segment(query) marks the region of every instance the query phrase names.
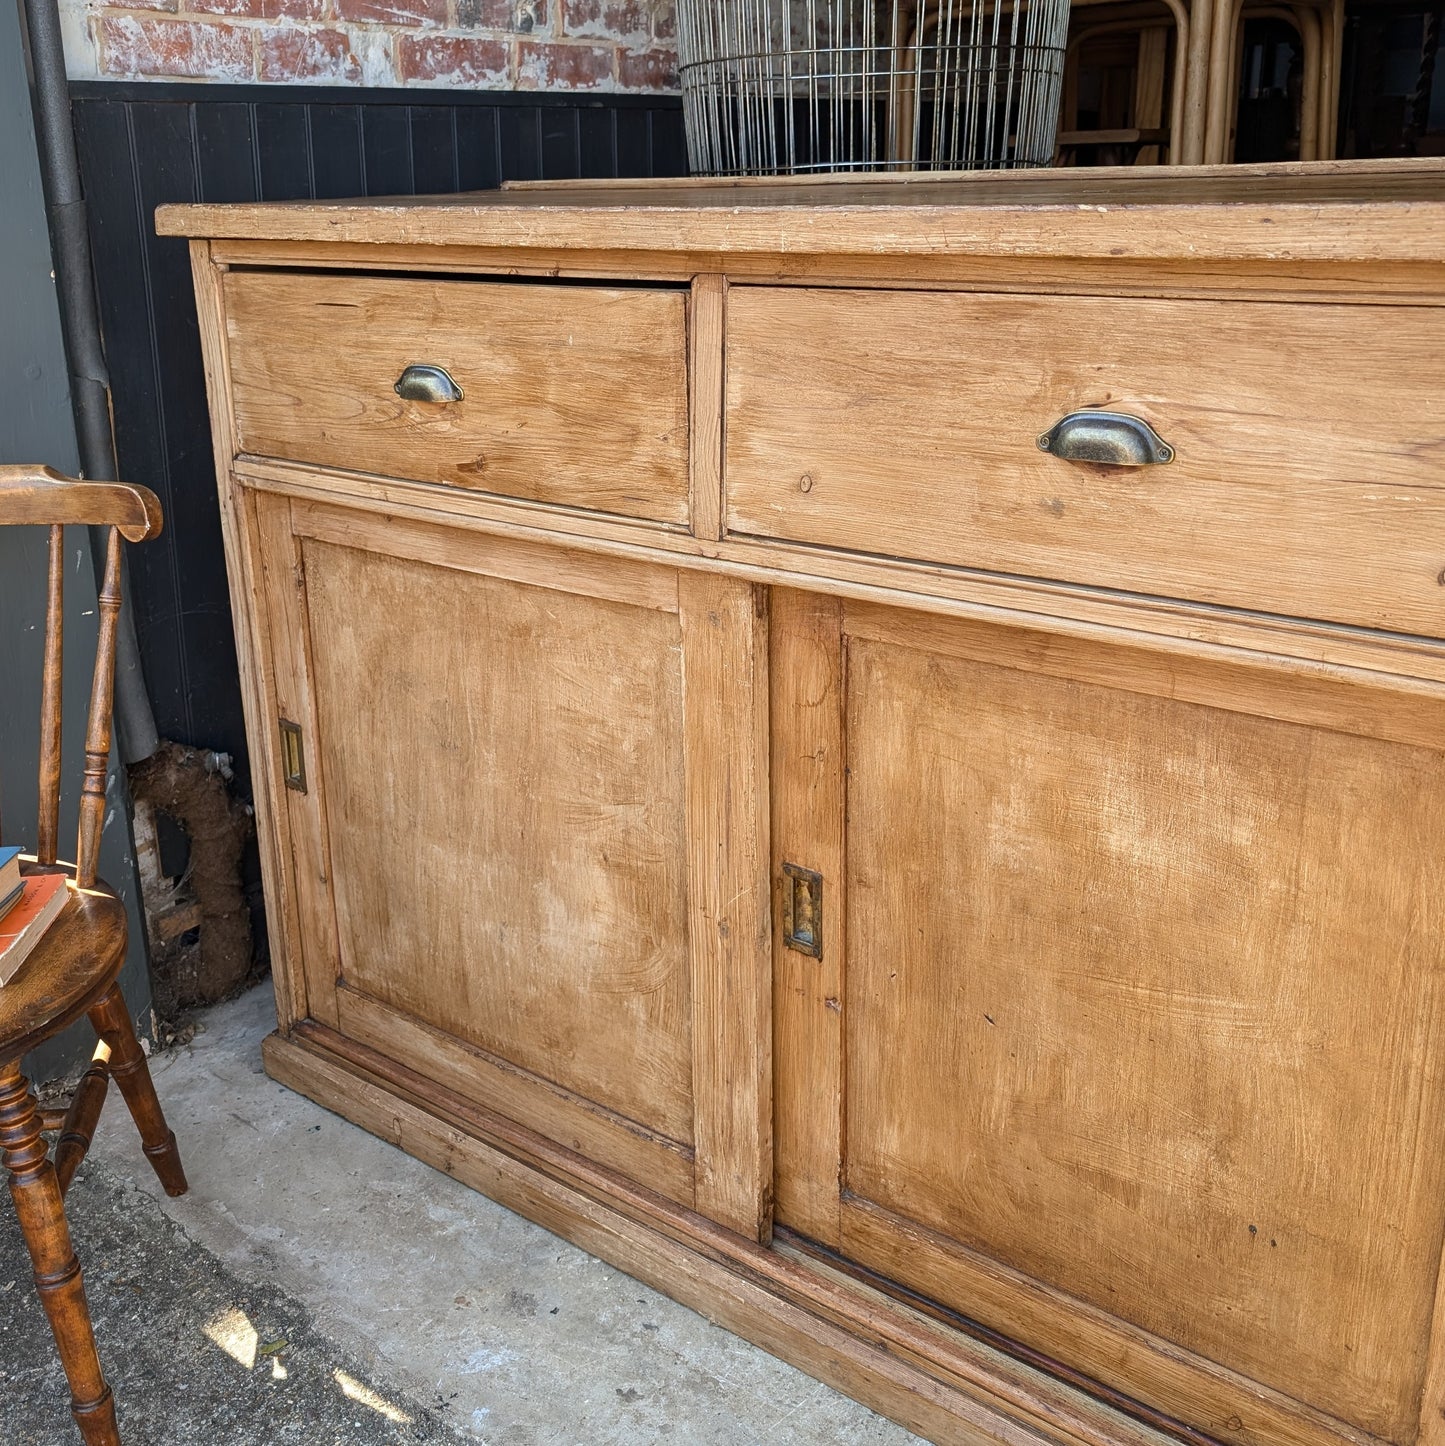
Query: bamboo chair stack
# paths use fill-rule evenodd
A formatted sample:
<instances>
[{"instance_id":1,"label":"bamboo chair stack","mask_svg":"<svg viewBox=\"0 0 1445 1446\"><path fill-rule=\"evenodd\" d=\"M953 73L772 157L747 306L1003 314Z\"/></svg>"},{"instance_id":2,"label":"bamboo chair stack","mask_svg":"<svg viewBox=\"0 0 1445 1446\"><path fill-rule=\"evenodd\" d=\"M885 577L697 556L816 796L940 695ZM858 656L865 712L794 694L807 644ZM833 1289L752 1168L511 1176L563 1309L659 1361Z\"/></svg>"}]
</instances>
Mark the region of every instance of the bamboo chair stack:
<instances>
[{"instance_id":1,"label":"bamboo chair stack","mask_svg":"<svg viewBox=\"0 0 1445 1446\"><path fill-rule=\"evenodd\" d=\"M1299 33L1303 60L1299 159L1332 159L1336 151L1345 0L1121 0L1075 0L1065 69L1062 131L1066 140L1078 138L1072 117L1078 59L1083 46L1098 36L1138 34L1139 46L1134 103L1136 129L1168 128L1164 144L1139 148L1138 163L1221 164L1233 160L1244 25L1248 19L1282 19ZM1165 77L1172 31L1172 76ZM1167 123L1164 114L1164 93L1169 95Z\"/></svg>"}]
</instances>

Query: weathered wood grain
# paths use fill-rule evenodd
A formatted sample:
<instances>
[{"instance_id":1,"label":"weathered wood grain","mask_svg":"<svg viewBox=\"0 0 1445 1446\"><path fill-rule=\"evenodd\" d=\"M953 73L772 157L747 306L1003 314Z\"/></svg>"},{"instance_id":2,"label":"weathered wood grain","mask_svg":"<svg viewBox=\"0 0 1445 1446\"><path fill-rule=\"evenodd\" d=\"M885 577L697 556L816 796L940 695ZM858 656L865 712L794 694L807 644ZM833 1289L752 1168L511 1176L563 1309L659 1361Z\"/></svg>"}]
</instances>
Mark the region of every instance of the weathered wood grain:
<instances>
[{"instance_id":1,"label":"weathered wood grain","mask_svg":"<svg viewBox=\"0 0 1445 1446\"><path fill-rule=\"evenodd\" d=\"M1445 1165L1434 1145L1445 1126L1440 1020L1445 994L1437 947L1445 885L1433 840L1445 824L1445 756L1439 751L1137 693L1131 688L951 657L919 640L848 638L847 958L844 964L844 1191L1340 1420L1389 1440L1411 1439L1425 1367L1442 1230ZM1054 1320L981 1297L965 1273L948 1302L1110 1380L1115 1350L1061 1305ZM844 1224L844 1250L933 1295L949 1280L911 1248L887 1249ZM1186 1419L1217 1435L1250 1394L1204 1380ZM1137 1363L1112 1380L1149 1399L1150 1368Z\"/></svg>"},{"instance_id":2,"label":"weathered wood grain","mask_svg":"<svg viewBox=\"0 0 1445 1446\"><path fill-rule=\"evenodd\" d=\"M752 1240L767 1240L772 1216L772 1120L768 766L767 601L762 589L730 579L690 572L679 579L684 673L684 718L689 936L693 975L694 1095L696 1111L697 1210Z\"/></svg>"},{"instance_id":3,"label":"weathered wood grain","mask_svg":"<svg viewBox=\"0 0 1445 1446\"><path fill-rule=\"evenodd\" d=\"M939 1439L1143 1443L1147 1420L1240 1446L1442 1446L1443 1084L1437 838L1445 820L1444 402L1434 366L1445 336L1445 167L1434 162L780 183L566 186L395 206L352 203L167 212L162 226L221 237L198 254L236 593L254 639L253 684L274 793L276 700L301 698L310 783L263 838L282 892L288 1038L266 1047L275 1072ZM504 381L456 435L509 427L502 478L448 475L447 427L368 409L381 354L397 363L486 361ZM1066 412L1092 404L1145 416L1178 451L1175 463L1125 476L1046 457L1035 438ZM785 948L776 911L785 862L823 876L822 958ZM842 1273L868 1273L921 1308L884 1303ZM320 364L276 386L295 336ZM457 360L411 352L433 338L455 341ZM271 431L238 437L231 403ZM1184 66L1213 38L1201 14ZM767 1250L773 1213L796 1234Z\"/></svg>"},{"instance_id":4,"label":"weathered wood grain","mask_svg":"<svg viewBox=\"0 0 1445 1446\"><path fill-rule=\"evenodd\" d=\"M736 536L718 543L593 515L450 492L446 510L437 507L431 493L406 484L347 476L308 467L248 460L237 471L247 486L269 494L332 505L344 501L347 511L377 523L397 517L439 523L482 537L528 540L598 557L700 568L744 580L905 607L910 611L1047 630L1050 634L1108 642L1132 637L1158 651L1202 661L1238 662L1296 676L1349 677L1357 672L1390 675L1392 688L1430 690L1445 680L1445 642L1436 637L1394 634L1261 613L1227 610L1174 599L1126 595L1102 589Z\"/></svg>"},{"instance_id":5,"label":"weathered wood grain","mask_svg":"<svg viewBox=\"0 0 1445 1446\"><path fill-rule=\"evenodd\" d=\"M845 946L843 664L842 603L834 597L775 588L772 595L772 629L770 637L772 857L774 895L773 939L775 1183L776 1220L821 1243L839 1247L839 1174L842 1156L842 988ZM823 876L822 957L815 958L786 946L780 921L784 862L797 864Z\"/></svg>"},{"instance_id":6,"label":"weathered wood grain","mask_svg":"<svg viewBox=\"0 0 1445 1446\"><path fill-rule=\"evenodd\" d=\"M283 973L298 978L307 1016L336 1024L335 986L342 969L340 933L332 885L335 870L328 818L330 803L320 756L320 706L313 667L312 633L302 538L296 534L294 505L287 499L266 496L253 499L246 520L255 545L247 568L257 587L268 643L258 676L264 742L257 755L267 761L270 792L287 851L282 860L286 880L280 902L294 920L294 932L282 936L294 953ZM288 787L281 743L282 723L300 730L298 742L306 788Z\"/></svg>"},{"instance_id":7,"label":"weathered wood grain","mask_svg":"<svg viewBox=\"0 0 1445 1446\"><path fill-rule=\"evenodd\" d=\"M677 615L627 602L625 570L609 600L307 539L304 552L316 728L311 756L314 784L327 801L340 974L353 989L676 1142L693 1143L693 984L689 966L684 818L683 668ZM357 679L385 680L369 693L357 692Z\"/></svg>"},{"instance_id":8,"label":"weathered wood grain","mask_svg":"<svg viewBox=\"0 0 1445 1446\"><path fill-rule=\"evenodd\" d=\"M665 183L506 191L463 197L416 198L401 206L359 202L168 206L157 213L161 233L300 241L613 249L723 257L743 255L892 255L906 276L910 257L928 253L1204 260L1266 254L1279 263L1309 260L1445 260L1445 169L1434 160L1237 167L1169 167L1164 175L1141 175L1137 169L867 179L850 185L767 181L749 185Z\"/></svg>"},{"instance_id":9,"label":"weathered wood grain","mask_svg":"<svg viewBox=\"0 0 1445 1446\"><path fill-rule=\"evenodd\" d=\"M67 476L47 466L0 464L0 525L74 525L115 527L127 541L139 542L158 535L163 525L159 499L146 487L125 483L92 482Z\"/></svg>"},{"instance_id":10,"label":"weathered wood grain","mask_svg":"<svg viewBox=\"0 0 1445 1446\"><path fill-rule=\"evenodd\" d=\"M1432 635L1445 628L1444 535L1445 401L1434 360L1445 351L1445 311L1435 309L737 288L730 299L727 392L727 526L730 531L954 564ZM1104 467L1061 460L1041 451L1036 440L1069 412L1099 408L1132 414L1151 424L1176 453L1168 466Z\"/></svg>"},{"instance_id":11,"label":"weathered wood grain","mask_svg":"<svg viewBox=\"0 0 1445 1446\"><path fill-rule=\"evenodd\" d=\"M236 445L242 451L673 522L687 520L686 300L681 291L500 285L476 282L231 272L224 283ZM407 367L420 364L444 368L464 394L453 402L405 400L393 390Z\"/></svg>"},{"instance_id":12,"label":"weathered wood grain","mask_svg":"<svg viewBox=\"0 0 1445 1446\"><path fill-rule=\"evenodd\" d=\"M693 279L688 318L688 370L690 394L690 485L692 533L699 538L714 539L722 537L722 428L723 359L725 330L726 282L723 276L709 273Z\"/></svg>"}]
</instances>

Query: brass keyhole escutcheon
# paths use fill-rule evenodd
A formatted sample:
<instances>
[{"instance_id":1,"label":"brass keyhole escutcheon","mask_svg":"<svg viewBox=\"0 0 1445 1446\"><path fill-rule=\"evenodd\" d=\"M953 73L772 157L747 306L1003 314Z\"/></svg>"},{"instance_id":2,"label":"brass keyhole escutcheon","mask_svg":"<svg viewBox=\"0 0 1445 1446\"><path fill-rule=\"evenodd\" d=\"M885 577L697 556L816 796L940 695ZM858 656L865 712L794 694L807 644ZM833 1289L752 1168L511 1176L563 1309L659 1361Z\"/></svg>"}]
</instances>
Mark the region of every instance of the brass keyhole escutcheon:
<instances>
[{"instance_id":1,"label":"brass keyhole escutcheon","mask_svg":"<svg viewBox=\"0 0 1445 1446\"><path fill-rule=\"evenodd\" d=\"M307 793L307 786L302 729L299 725L282 717L279 722L281 757L283 780L286 787L301 793Z\"/></svg>"},{"instance_id":2,"label":"brass keyhole escutcheon","mask_svg":"<svg viewBox=\"0 0 1445 1446\"><path fill-rule=\"evenodd\" d=\"M786 862L782 864L783 878L783 921L784 941L786 946L815 958L822 958L822 901L823 879L819 873Z\"/></svg>"}]
</instances>

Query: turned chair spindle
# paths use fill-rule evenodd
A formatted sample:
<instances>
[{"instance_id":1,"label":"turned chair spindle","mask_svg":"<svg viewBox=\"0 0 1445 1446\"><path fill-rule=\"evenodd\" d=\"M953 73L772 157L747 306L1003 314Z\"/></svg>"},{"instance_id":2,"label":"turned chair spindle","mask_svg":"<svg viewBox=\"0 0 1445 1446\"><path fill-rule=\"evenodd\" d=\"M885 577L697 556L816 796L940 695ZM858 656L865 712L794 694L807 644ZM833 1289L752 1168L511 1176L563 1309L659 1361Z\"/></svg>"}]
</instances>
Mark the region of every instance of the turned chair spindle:
<instances>
[{"instance_id":1,"label":"turned chair spindle","mask_svg":"<svg viewBox=\"0 0 1445 1446\"><path fill-rule=\"evenodd\" d=\"M100 840L105 816L117 625L121 604L121 543L154 537L162 527L159 502L146 488L74 480L42 467L0 466L0 525L28 524L49 526L49 560L41 699L39 802L35 852L22 868L27 874L66 873L66 905L19 971L0 990L0 1152L41 1297L71 1390L72 1414L87 1446L120 1446L114 1403L99 1362L80 1269L72 1244L62 1201L89 1147L112 1079L118 1087L142 1138L143 1150L168 1194L181 1195L188 1189L174 1137L166 1123L117 981L126 951L126 916L121 902L97 877ZM85 755L74 866L58 861L61 782L64 526L108 527L104 572L98 596L98 636L84 747ZM99 1040L90 1064L66 1111L40 1111L21 1065L26 1053L85 1015ZM53 1159L42 1134L47 1130L59 1132Z\"/></svg>"}]
</instances>

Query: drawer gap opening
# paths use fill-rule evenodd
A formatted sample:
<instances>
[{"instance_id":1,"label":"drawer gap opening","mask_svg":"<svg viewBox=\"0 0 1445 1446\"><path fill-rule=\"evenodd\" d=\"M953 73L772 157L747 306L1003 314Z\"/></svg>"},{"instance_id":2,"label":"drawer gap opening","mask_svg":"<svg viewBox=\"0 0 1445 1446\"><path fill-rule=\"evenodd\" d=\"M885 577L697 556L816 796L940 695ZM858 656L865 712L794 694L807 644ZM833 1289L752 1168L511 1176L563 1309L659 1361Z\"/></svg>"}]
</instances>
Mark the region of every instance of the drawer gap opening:
<instances>
[{"instance_id":1,"label":"drawer gap opening","mask_svg":"<svg viewBox=\"0 0 1445 1446\"><path fill-rule=\"evenodd\" d=\"M420 270L349 266L317 266L232 264L229 269L232 273L327 277L354 277L395 281L454 282L492 285L539 286L594 290L666 292L689 293L690 285L686 282L624 278L502 274L482 271Z\"/></svg>"}]
</instances>

